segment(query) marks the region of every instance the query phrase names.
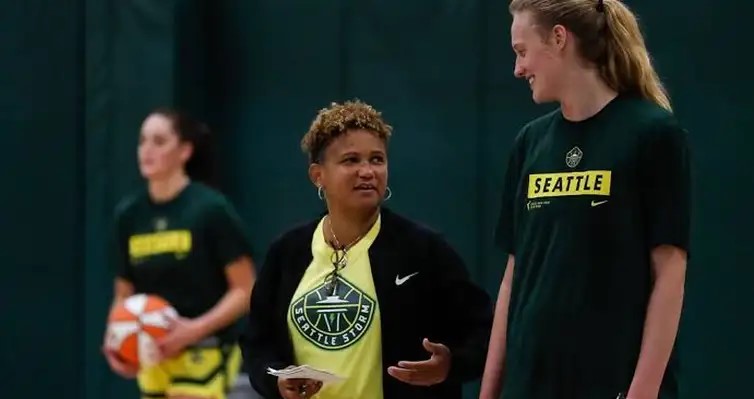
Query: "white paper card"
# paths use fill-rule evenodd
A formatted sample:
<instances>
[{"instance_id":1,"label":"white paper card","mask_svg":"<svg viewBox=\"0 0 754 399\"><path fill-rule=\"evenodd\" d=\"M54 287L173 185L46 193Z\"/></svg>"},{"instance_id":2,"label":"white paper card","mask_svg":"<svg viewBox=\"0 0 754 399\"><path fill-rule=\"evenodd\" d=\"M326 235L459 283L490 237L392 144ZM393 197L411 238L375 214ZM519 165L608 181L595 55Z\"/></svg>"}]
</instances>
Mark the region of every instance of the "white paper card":
<instances>
[{"instance_id":1,"label":"white paper card","mask_svg":"<svg viewBox=\"0 0 754 399\"><path fill-rule=\"evenodd\" d=\"M323 382L323 384L338 382L343 381L343 377L334 374L325 370L316 369L307 365L303 365L299 366L289 366L284 369L278 370L268 368L268 374L275 376L282 379L309 379Z\"/></svg>"}]
</instances>

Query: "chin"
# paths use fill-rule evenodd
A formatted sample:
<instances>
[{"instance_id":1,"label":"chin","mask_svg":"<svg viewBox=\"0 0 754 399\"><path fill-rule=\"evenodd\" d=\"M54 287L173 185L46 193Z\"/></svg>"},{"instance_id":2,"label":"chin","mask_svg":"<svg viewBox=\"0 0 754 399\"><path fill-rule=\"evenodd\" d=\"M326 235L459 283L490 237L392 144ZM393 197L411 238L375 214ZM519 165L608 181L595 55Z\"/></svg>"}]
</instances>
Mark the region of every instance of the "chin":
<instances>
[{"instance_id":1,"label":"chin","mask_svg":"<svg viewBox=\"0 0 754 399\"><path fill-rule=\"evenodd\" d=\"M534 103L539 104L540 104L548 103L556 100L553 96L550 96L533 91L532 94L532 99Z\"/></svg>"},{"instance_id":2,"label":"chin","mask_svg":"<svg viewBox=\"0 0 754 399\"><path fill-rule=\"evenodd\" d=\"M150 180L157 178L159 174L155 171L147 168L143 169L140 169L140 173L143 179Z\"/></svg>"},{"instance_id":3,"label":"chin","mask_svg":"<svg viewBox=\"0 0 754 399\"><path fill-rule=\"evenodd\" d=\"M369 209L373 209L379 206L381 202L377 195L373 195L375 196L363 197L359 198L352 202L353 208Z\"/></svg>"}]
</instances>

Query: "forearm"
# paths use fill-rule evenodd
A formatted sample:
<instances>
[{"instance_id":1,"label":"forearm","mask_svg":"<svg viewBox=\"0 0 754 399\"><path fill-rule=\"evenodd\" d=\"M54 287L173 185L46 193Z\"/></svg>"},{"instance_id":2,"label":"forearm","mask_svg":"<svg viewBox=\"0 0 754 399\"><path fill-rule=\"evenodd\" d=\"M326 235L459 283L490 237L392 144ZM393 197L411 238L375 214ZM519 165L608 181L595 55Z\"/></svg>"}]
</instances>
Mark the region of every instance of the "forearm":
<instances>
[{"instance_id":1,"label":"forearm","mask_svg":"<svg viewBox=\"0 0 754 399\"><path fill-rule=\"evenodd\" d=\"M490 337L487 356L480 392L480 398L498 398L501 392L506 350L505 346L507 334L507 325L510 297L510 293L514 263L511 256L508 262L502 284L501 284L496 303L494 319Z\"/></svg>"},{"instance_id":2,"label":"forearm","mask_svg":"<svg viewBox=\"0 0 754 399\"><path fill-rule=\"evenodd\" d=\"M113 308L120 303L130 296L134 294L134 289L133 284L129 281L125 279L120 277L116 277L114 284L113 298L110 309L112 311Z\"/></svg>"},{"instance_id":3,"label":"forearm","mask_svg":"<svg viewBox=\"0 0 754 399\"><path fill-rule=\"evenodd\" d=\"M194 320L198 328L198 335L202 337L208 336L232 323L248 311L251 290L245 288L237 287L235 288L230 288L217 304L208 311Z\"/></svg>"},{"instance_id":4,"label":"forearm","mask_svg":"<svg viewBox=\"0 0 754 399\"><path fill-rule=\"evenodd\" d=\"M480 393L481 397L497 398L501 392L502 384L502 377L504 369L505 351L505 346L507 327L507 309L508 301L501 298L499 298L496 305L496 309L494 319L482 381Z\"/></svg>"},{"instance_id":5,"label":"forearm","mask_svg":"<svg viewBox=\"0 0 754 399\"><path fill-rule=\"evenodd\" d=\"M648 305L640 354L632 383L628 395L628 399L657 399L662 381L675 341L678 329L684 294L684 281L682 273L675 273L667 273L658 277L655 282Z\"/></svg>"}]
</instances>

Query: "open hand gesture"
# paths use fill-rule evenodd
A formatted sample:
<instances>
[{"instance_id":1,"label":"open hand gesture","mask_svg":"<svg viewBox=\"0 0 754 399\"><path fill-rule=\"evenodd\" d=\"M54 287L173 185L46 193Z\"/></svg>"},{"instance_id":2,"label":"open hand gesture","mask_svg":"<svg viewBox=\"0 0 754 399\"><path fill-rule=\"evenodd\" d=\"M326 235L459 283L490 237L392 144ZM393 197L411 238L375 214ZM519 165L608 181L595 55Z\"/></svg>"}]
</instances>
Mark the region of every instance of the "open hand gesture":
<instances>
[{"instance_id":1,"label":"open hand gesture","mask_svg":"<svg viewBox=\"0 0 754 399\"><path fill-rule=\"evenodd\" d=\"M398 362L397 366L390 366L387 371L391 376L401 381L412 385L423 386L429 386L443 382L447 377L450 369L451 361L451 353L448 347L439 343L431 343L426 337L423 341L423 346L431 355L428 360L418 361L402 361Z\"/></svg>"}]
</instances>

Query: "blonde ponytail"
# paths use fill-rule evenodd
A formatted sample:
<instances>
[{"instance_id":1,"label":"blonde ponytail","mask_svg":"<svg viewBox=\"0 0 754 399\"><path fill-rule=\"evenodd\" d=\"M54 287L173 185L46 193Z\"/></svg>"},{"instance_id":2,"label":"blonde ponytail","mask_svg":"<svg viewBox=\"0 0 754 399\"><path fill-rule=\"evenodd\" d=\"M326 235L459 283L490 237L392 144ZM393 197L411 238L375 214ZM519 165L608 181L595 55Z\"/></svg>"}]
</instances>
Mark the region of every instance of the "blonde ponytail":
<instances>
[{"instance_id":1,"label":"blonde ponytail","mask_svg":"<svg viewBox=\"0 0 754 399\"><path fill-rule=\"evenodd\" d=\"M540 26L549 30L556 25L562 25L578 38L579 52L584 58L598 66L603 80L613 89L619 92L634 92L672 112L670 101L666 91L653 66L637 21L632 11L619 0L512 0L509 6L510 13L525 11L532 12Z\"/></svg>"},{"instance_id":2,"label":"blonde ponytail","mask_svg":"<svg viewBox=\"0 0 754 399\"><path fill-rule=\"evenodd\" d=\"M606 16L606 33L605 62L601 67L601 73L603 78L610 87L619 92L628 91L635 91L643 97L672 112L669 96L654 68L637 21L633 13L621 2L617 0L604 0L604 12Z\"/></svg>"}]
</instances>

